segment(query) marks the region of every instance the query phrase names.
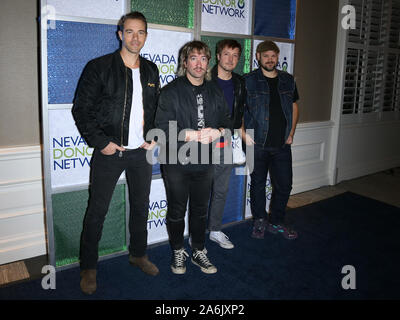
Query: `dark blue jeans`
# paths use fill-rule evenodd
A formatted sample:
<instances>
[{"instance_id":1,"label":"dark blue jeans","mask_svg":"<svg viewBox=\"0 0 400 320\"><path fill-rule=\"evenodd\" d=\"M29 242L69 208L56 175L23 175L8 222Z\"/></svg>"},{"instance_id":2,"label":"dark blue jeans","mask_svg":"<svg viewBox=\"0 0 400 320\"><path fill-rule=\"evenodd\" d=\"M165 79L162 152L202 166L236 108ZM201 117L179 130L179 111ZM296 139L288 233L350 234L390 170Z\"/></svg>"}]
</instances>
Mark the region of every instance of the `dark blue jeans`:
<instances>
[{"instance_id":1,"label":"dark blue jeans","mask_svg":"<svg viewBox=\"0 0 400 320\"><path fill-rule=\"evenodd\" d=\"M104 222L115 187L122 172L125 171L129 192L130 213L129 218L129 229L130 237L129 250L130 254L137 257L141 257L146 254L147 244L147 224L149 200L150 189L152 177L152 166L146 161L146 150L139 148L131 151L125 151L120 158L118 150L114 155L103 155L99 150L95 150L91 162L91 177L90 194L88 206L83 224L83 229L81 237L80 260L80 266L82 270L87 269L95 269L97 265L98 255L98 245L101 238L103 226Z\"/></svg>"},{"instance_id":2,"label":"dark blue jeans","mask_svg":"<svg viewBox=\"0 0 400 320\"><path fill-rule=\"evenodd\" d=\"M285 210L290 194L292 187L292 159L291 146L286 144L282 147L277 148L265 147L255 144L254 147L254 170L251 174L250 199L251 211L254 219L267 218L266 203L266 182L269 171L272 187L272 196L270 204L269 222L273 224L280 224L284 223L285 214Z\"/></svg>"}]
</instances>

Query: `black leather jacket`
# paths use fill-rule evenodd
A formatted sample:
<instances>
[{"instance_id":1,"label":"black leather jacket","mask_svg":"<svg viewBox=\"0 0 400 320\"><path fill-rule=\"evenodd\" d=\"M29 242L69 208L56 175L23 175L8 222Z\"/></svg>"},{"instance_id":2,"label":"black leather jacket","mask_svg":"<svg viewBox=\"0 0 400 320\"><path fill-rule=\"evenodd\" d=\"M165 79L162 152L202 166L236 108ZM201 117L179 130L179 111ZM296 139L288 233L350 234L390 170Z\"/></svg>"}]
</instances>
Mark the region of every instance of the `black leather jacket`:
<instances>
[{"instance_id":1,"label":"black leather jacket","mask_svg":"<svg viewBox=\"0 0 400 320\"><path fill-rule=\"evenodd\" d=\"M169 125L169 121L176 121L177 129L177 136L174 136L177 149L167 148L167 150L162 146L162 152L166 152L170 151L177 152L185 142L178 138L180 132L186 129L194 130L198 130L196 99L193 87L186 76L181 76L161 89L155 120L155 125L165 133L166 137L166 142L170 142ZM204 81L203 85L205 86L204 93L205 107L204 111L205 127L217 128L229 128L230 123L229 118L229 112L222 92L216 84L212 81ZM199 159L202 158L199 151ZM169 158L167 154L167 163Z\"/></svg>"},{"instance_id":2,"label":"black leather jacket","mask_svg":"<svg viewBox=\"0 0 400 320\"><path fill-rule=\"evenodd\" d=\"M119 50L113 53L91 60L86 66L79 81L72 109L72 113L77 127L88 145L101 150L111 141L119 145L128 145L129 123L132 100L132 70L125 66ZM144 58L140 57L140 77L143 95L144 123L143 134L145 141L147 132L154 127L154 119L159 90L159 75L157 66Z\"/></svg>"},{"instance_id":3,"label":"black leather jacket","mask_svg":"<svg viewBox=\"0 0 400 320\"><path fill-rule=\"evenodd\" d=\"M233 114L229 117L231 122L229 127L232 131L232 129L238 129L241 127L242 123L245 106L246 100L246 90L245 83L243 77L236 73L232 72L232 77L234 84L234 97ZM214 80L217 84L218 71L217 64L212 69L211 73L213 82Z\"/></svg>"}]
</instances>

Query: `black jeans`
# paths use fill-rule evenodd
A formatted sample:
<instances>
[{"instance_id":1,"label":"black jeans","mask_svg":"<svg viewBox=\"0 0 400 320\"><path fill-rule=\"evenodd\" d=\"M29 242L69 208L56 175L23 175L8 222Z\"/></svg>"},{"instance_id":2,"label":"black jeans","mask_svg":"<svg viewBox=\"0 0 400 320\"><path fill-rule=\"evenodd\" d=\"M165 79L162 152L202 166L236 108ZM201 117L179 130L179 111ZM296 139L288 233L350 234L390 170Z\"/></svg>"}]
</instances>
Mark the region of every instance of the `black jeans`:
<instances>
[{"instance_id":1,"label":"black jeans","mask_svg":"<svg viewBox=\"0 0 400 320\"><path fill-rule=\"evenodd\" d=\"M170 245L173 250L183 249L185 222L185 214L189 199L189 230L192 240L192 249L204 250L205 237L207 218L207 212L210 194L213 170L212 166L206 166L204 170L190 170L179 164L167 164L162 166L162 171L167 197L168 204L167 223Z\"/></svg>"},{"instance_id":2,"label":"black jeans","mask_svg":"<svg viewBox=\"0 0 400 320\"><path fill-rule=\"evenodd\" d=\"M277 148L265 147L255 144L254 147L254 170L251 174L250 199L251 211L254 219L267 218L266 205L266 183L268 171L270 175L272 187L272 196L270 204L270 209L269 222L273 224L280 224L284 223L285 211L292 187L292 159L291 146L286 144L282 147Z\"/></svg>"},{"instance_id":3,"label":"black jeans","mask_svg":"<svg viewBox=\"0 0 400 320\"><path fill-rule=\"evenodd\" d=\"M140 148L123 152L121 158L118 151L113 155L108 156L103 154L98 150L94 151L91 164L91 176L90 195L87 209L83 224L83 229L81 237L80 258L80 265L82 270L87 269L95 269L97 265L98 255L98 246L101 236L104 222L115 187L120 176L125 169L126 178L129 190L129 201L130 205L129 226L130 237L129 250L130 254L137 257L141 257L146 254L147 244L147 225L149 198L150 189L152 177L152 167L146 160L146 150Z\"/></svg>"}]
</instances>

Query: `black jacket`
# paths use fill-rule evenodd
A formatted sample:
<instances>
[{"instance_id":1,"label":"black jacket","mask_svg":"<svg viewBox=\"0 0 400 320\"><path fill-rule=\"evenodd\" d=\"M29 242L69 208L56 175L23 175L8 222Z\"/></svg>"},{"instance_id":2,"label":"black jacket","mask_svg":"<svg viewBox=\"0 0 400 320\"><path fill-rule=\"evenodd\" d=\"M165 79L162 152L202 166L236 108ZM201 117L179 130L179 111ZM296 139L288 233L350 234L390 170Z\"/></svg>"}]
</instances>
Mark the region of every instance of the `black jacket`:
<instances>
[{"instance_id":1,"label":"black jacket","mask_svg":"<svg viewBox=\"0 0 400 320\"><path fill-rule=\"evenodd\" d=\"M75 96L72 112L77 127L88 145L95 148L102 149L111 141L119 145L128 145L129 122L132 100L132 70L125 66L119 50L113 53L91 60L86 66L80 79ZM159 89L159 75L157 66L144 58L140 57L140 77L143 95L144 123L143 134L145 141L147 132L154 127L154 119Z\"/></svg>"},{"instance_id":2,"label":"black jacket","mask_svg":"<svg viewBox=\"0 0 400 320\"><path fill-rule=\"evenodd\" d=\"M245 107L246 99L246 90L245 83L243 77L238 74L232 72L232 77L234 85L234 99L233 112L231 116L229 117L231 122L229 127L231 130L241 128L242 122ZM214 80L217 84L218 71L217 64L212 69L211 73L213 82Z\"/></svg>"},{"instance_id":3,"label":"black jacket","mask_svg":"<svg viewBox=\"0 0 400 320\"><path fill-rule=\"evenodd\" d=\"M185 131L185 129L198 130L198 121L196 97L194 92L195 88L189 81L186 76L181 76L161 89L155 120L155 125L165 133L166 137L166 142L169 144L171 139L177 139L173 142L176 143L177 149L170 151L178 152L179 148L186 143L178 138L181 131ZM229 112L222 92L216 84L212 81L204 81L204 109L205 127L217 128L229 128L230 123L229 118ZM176 121L177 127L177 136L170 139L169 128L169 121ZM162 145L162 152L167 152L169 148L165 150ZM169 158L167 154L167 163ZM201 155L199 154L199 160Z\"/></svg>"}]
</instances>

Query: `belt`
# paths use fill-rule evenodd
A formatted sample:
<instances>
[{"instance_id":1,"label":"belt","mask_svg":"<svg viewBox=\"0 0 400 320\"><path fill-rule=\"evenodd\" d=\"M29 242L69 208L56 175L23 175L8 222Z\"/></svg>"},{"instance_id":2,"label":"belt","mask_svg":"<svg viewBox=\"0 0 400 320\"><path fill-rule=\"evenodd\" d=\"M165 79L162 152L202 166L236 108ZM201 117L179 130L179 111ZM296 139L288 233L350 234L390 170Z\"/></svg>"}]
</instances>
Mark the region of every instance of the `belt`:
<instances>
[{"instance_id":1,"label":"belt","mask_svg":"<svg viewBox=\"0 0 400 320\"><path fill-rule=\"evenodd\" d=\"M125 148L124 152L131 151L133 151L142 149L144 148L139 147L135 149L127 148L123 147Z\"/></svg>"},{"instance_id":2,"label":"belt","mask_svg":"<svg viewBox=\"0 0 400 320\"><path fill-rule=\"evenodd\" d=\"M125 148L125 150L123 151L119 151L119 155L120 159L122 157L124 152L128 152L137 150L141 149L140 146L139 148L133 149Z\"/></svg>"}]
</instances>

